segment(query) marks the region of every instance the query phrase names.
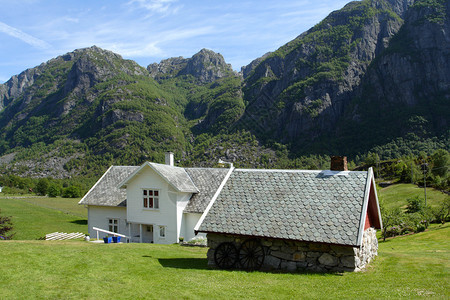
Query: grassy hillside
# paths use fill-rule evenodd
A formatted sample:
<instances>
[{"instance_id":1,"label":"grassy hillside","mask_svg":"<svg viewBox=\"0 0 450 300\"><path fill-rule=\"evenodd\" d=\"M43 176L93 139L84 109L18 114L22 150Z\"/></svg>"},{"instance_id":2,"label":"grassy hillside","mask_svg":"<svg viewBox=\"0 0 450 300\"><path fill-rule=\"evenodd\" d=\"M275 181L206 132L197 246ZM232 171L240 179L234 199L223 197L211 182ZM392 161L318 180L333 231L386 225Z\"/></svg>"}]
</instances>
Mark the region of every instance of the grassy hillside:
<instances>
[{"instance_id":1,"label":"grassy hillside","mask_svg":"<svg viewBox=\"0 0 450 300\"><path fill-rule=\"evenodd\" d=\"M13 240L34 240L44 236L49 233L56 232L82 232L87 233L87 209L77 204L80 199L76 199L37 197L24 198L18 197L0 197L0 209L3 216L12 216L12 220L15 234Z\"/></svg>"},{"instance_id":2,"label":"grassy hillside","mask_svg":"<svg viewBox=\"0 0 450 300\"><path fill-rule=\"evenodd\" d=\"M395 184L379 190L378 192L379 197L383 204L387 209L391 209L397 207L406 208L407 203L406 199L413 198L417 196L424 200L424 189L412 184ZM436 190L432 188L427 188L427 205L434 207L438 207L444 200L450 196L446 194Z\"/></svg>"},{"instance_id":3,"label":"grassy hillside","mask_svg":"<svg viewBox=\"0 0 450 300\"><path fill-rule=\"evenodd\" d=\"M206 249L182 247L178 245L133 244L96 244L78 241L49 242L45 241L0 241L0 251L6 255L0 256L2 268L0 279L0 294L5 298L83 298L102 299L107 297L122 298L214 298L219 299L242 298L274 299L299 298L408 298L429 297L446 298L450 297L449 273L450 225L434 226L427 232L398 238L380 244L379 255L366 271L358 273L347 273L340 276L333 274L293 274L254 272L211 270L206 267Z\"/></svg>"}]
</instances>

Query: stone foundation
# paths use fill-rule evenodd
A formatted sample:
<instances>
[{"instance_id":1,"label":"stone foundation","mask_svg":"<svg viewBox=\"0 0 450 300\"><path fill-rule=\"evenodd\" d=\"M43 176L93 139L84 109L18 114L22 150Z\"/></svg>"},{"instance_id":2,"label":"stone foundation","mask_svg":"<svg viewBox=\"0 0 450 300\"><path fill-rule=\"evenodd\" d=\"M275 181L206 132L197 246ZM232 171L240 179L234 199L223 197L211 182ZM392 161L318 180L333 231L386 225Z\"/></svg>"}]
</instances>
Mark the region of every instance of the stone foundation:
<instances>
[{"instance_id":1,"label":"stone foundation","mask_svg":"<svg viewBox=\"0 0 450 300\"><path fill-rule=\"evenodd\" d=\"M364 233L361 247L344 246L310 242L303 242L287 240L264 238L259 239L264 249L265 257L261 270L281 270L291 272L301 271L324 272L330 272L357 271L362 269L377 255L378 243L375 229L369 228ZM238 250L242 243L246 241L248 237L219 234L213 234L211 233L207 235L209 249L207 254L208 266L215 267L214 256L215 247L224 242L232 242ZM235 266L239 269L239 263Z\"/></svg>"}]
</instances>

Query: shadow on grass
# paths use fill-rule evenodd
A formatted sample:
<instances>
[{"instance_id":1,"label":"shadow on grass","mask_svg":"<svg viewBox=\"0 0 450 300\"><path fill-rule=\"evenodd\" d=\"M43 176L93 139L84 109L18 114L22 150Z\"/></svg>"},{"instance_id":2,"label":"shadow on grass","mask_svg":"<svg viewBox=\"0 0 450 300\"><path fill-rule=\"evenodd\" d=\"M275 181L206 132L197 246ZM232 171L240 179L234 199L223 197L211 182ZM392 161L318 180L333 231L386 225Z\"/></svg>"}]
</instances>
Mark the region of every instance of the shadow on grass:
<instances>
[{"instance_id":1,"label":"shadow on grass","mask_svg":"<svg viewBox=\"0 0 450 300\"><path fill-rule=\"evenodd\" d=\"M166 268L187 269L199 269L204 270L208 269L207 264L207 259L205 258L170 258L164 259L160 258L158 260L161 265ZM145 256L143 257L147 257L149 256Z\"/></svg>"},{"instance_id":2,"label":"shadow on grass","mask_svg":"<svg viewBox=\"0 0 450 300\"><path fill-rule=\"evenodd\" d=\"M76 220L69 222L72 223L80 225L87 225L88 223L89 222L85 219L81 219L83 220Z\"/></svg>"}]
</instances>

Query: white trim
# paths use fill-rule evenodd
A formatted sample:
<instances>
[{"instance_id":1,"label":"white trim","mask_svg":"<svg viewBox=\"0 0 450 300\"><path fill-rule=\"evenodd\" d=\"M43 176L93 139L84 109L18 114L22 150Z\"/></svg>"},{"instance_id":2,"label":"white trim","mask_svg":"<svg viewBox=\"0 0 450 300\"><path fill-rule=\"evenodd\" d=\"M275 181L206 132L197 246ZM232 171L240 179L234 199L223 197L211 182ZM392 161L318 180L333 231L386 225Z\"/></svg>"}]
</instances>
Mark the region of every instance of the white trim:
<instances>
[{"instance_id":1,"label":"white trim","mask_svg":"<svg viewBox=\"0 0 450 300\"><path fill-rule=\"evenodd\" d=\"M370 190L372 182L373 176L373 172L372 167L370 167L367 172L367 177L365 191L362 210L361 213L359 231L358 230L357 246L361 246L363 233L364 232L365 222L366 217L367 213L368 204L370 196Z\"/></svg>"},{"instance_id":2,"label":"white trim","mask_svg":"<svg viewBox=\"0 0 450 300\"><path fill-rule=\"evenodd\" d=\"M79 205L81 204L85 204L89 205L89 203L82 203L84 200L89 194L99 183L103 178L110 170L113 166L112 164L108 169L101 177L91 188L83 197L78 203Z\"/></svg>"},{"instance_id":3,"label":"white trim","mask_svg":"<svg viewBox=\"0 0 450 300\"><path fill-rule=\"evenodd\" d=\"M223 180L221 184L215 193L210 202L205 210L194 228L195 235L197 235L198 230L206 216L222 190L232 173L235 168L231 166L228 172Z\"/></svg>"},{"instance_id":4,"label":"white trim","mask_svg":"<svg viewBox=\"0 0 450 300\"><path fill-rule=\"evenodd\" d=\"M153 211L161 209L160 208L160 196L161 188L142 188L141 186L141 191L147 190L145 191L150 191L150 190L154 192L156 191L158 192L158 196L156 196L157 200L158 206L157 208L153 207L151 208L147 207L146 208L142 202L142 206L143 210L149 210ZM153 206L155 206L155 196L153 195L151 196L153 199ZM142 198L141 198L143 201L144 197L143 193L142 192L141 194ZM147 195L147 198L150 198L150 196L151 195ZM147 204L149 204L149 200L146 201L148 201Z\"/></svg>"},{"instance_id":5,"label":"white trim","mask_svg":"<svg viewBox=\"0 0 450 300\"><path fill-rule=\"evenodd\" d=\"M158 227L158 238L161 239L166 239L167 233L167 226L165 225L157 225ZM162 236L160 235L161 231L161 228L165 229L164 230L164 236Z\"/></svg>"},{"instance_id":6,"label":"white trim","mask_svg":"<svg viewBox=\"0 0 450 300\"><path fill-rule=\"evenodd\" d=\"M374 190L375 197L377 208L378 213L378 217L380 224L380 230L383 229L382 217L381 214L379 202L376 189L376 185L374 176L372 176L372 183Z\"/></svg>"}]
</instances>

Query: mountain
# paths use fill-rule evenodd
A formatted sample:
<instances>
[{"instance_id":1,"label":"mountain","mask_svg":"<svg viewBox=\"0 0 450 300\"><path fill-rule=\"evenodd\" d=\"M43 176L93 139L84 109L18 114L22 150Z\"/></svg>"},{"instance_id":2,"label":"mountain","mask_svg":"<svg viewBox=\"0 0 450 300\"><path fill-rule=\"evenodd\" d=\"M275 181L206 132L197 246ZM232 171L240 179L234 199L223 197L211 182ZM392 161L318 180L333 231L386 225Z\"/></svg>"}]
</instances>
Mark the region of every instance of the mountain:
<instances>
[{"instance_id":1,"label":"mountain","mask_svg":"<svg viewBox=\"0 0 450 300\"><path fill-rule=\"evenodd\" d=\"M144 68L132 61L124 59L119 55L95 46L70 52L19 74L0 86L0 165L4 172L41 177L97 176L110 164L139 164L146 160L163 161L163 152L173 150L182 165L212 166L219 157L235 161L239 167L327 167L320 165L327 161L326 155L347 154L352 158L363 157L371 150L385 159L443 148L449 149L450 46L449 3L443 0L365 0L351 2L287 44L256 59L236 73L220 54L205 48L190 58L170 58Z\"/></svg>"}]
</instances>

